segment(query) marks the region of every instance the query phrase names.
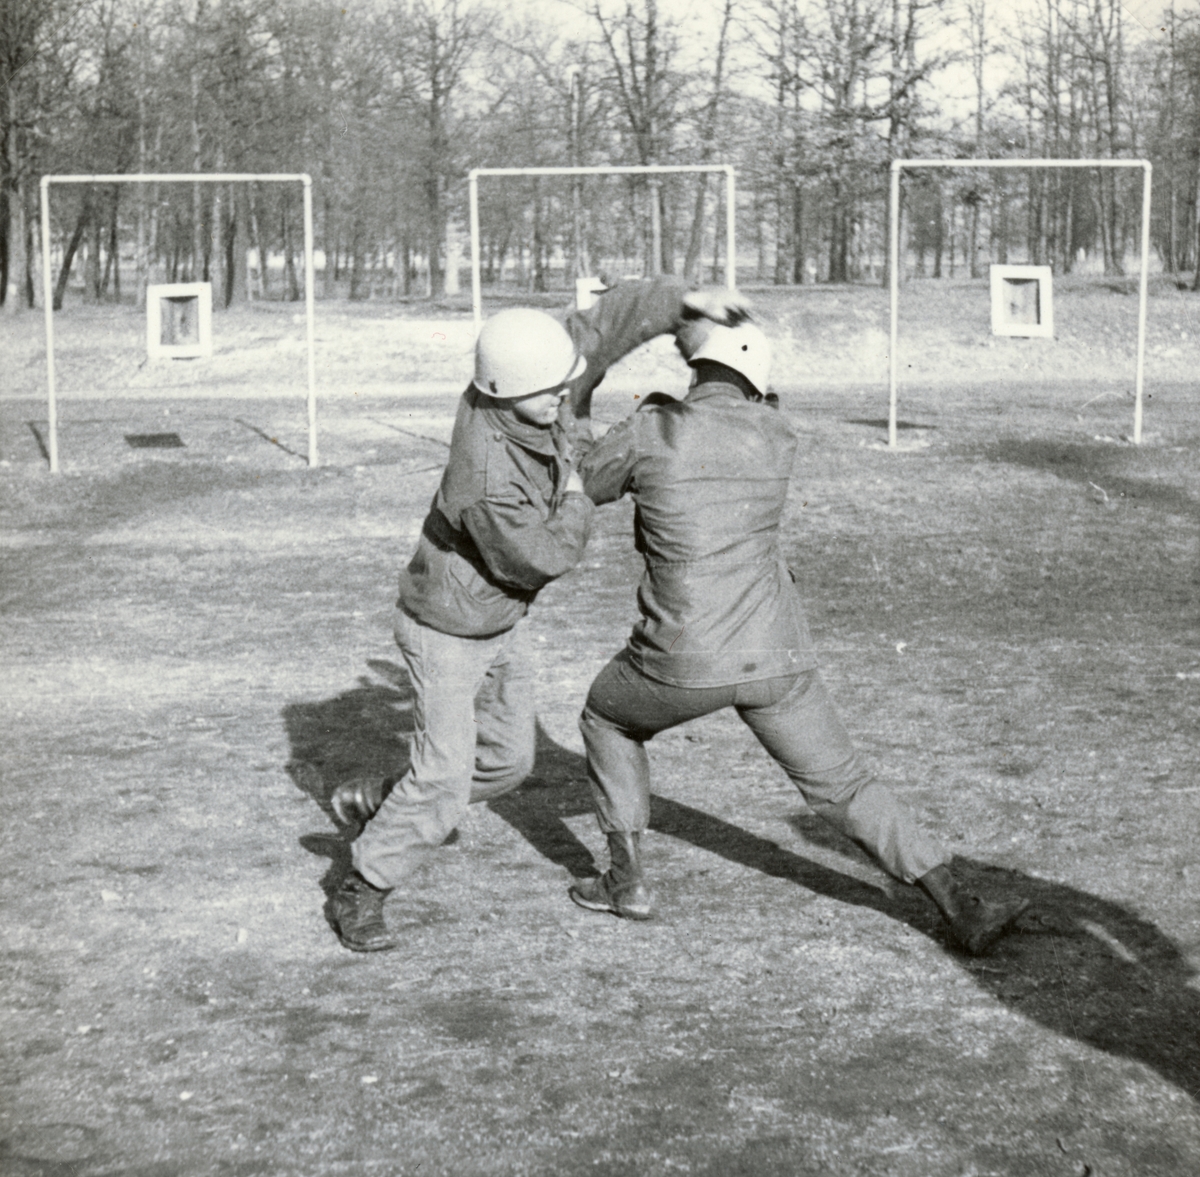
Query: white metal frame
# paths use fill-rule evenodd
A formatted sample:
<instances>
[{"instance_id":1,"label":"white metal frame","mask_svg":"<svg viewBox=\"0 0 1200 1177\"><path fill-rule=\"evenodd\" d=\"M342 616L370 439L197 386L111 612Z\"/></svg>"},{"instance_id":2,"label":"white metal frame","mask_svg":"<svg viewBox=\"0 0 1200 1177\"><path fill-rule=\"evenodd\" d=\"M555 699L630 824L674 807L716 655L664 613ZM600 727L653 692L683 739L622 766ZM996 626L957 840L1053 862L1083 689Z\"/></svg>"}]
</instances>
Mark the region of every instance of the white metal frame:
<instances>
[{"instance_id":1,"label":"white metal frame","mask_svg":"<svg viewBox=\"0 0 1200 1177\"><path fill-rule=\"evenodd\" d=\"M1088 159L896 159L891 163L890 208L889 274L891 292L890 310L889 404L888 447L897 448L897 409L899 262L899 183L901 170L921 168L977 168L1000 169L1057 168L1143 168L1143 184L1141 254L1133 443L1141 444L1142 427L1148 280L1152 165L1146 160Z\"/></svg>"},{"instance_id":2,"label":"white metal frame","mask_svg":"<svg viewBox=\"0 0 1200 1177\"><path fill-rule=\"evenodd\" d=\"M42 250L47 364L50 472L58 473L57 420L50 238L49 189L52 184L138 183L182 183L289 182L303 184L307 347L308 402L308 463L313 467L318 465L316 422L313 237L312 178L304 173L127 173L123 174L79 174L42 176L40 185Z\"/></svg>"},{"instance_id":3,"label":"white metal frame","mask_svg":"<svg viewBox=\"0 0 1200 1177\"><path fill-rule=\"evenodd\" d=\"M478 178L485 176L567 176L602 175L652 175L690 173L724 173L726 178L726 285L731 290L736 288L736 264L735 241L736 211L735 170L731 164L709 165L636 165L619 166L479 168L469 171L469 190L473 311L476 332L482 326L482 308L480 242L478 203Z\"/></svg>"}]
</instances>

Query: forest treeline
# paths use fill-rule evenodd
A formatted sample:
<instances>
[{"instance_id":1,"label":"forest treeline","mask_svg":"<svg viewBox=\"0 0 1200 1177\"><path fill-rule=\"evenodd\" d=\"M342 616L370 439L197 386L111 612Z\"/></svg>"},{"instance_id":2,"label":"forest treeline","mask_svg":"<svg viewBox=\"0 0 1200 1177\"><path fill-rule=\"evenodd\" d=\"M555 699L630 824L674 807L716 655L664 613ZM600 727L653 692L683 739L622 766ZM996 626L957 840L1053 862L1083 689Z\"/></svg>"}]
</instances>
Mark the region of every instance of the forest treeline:
<instances>
[{"instance_id":1,"label":"forest treeline","mask_svg":"<svg viewBox=\"0 0 1200 1177\"><path fill-rule=\"evenodd\" d=\"M739 276L777 284L884 279L888 165L893 158L1148 158L1154 163L1153 250L1167 273L1200 272L1200 10L1189 0L1162 5L1160 24L1147 30L1113 0L530 0L227 0L0 0L0 293L9 312L40 300L38 182L44 173L307 172L313 177L319 294L438 296L456 282L466 220L467 174L472 167L727 163L736 166ZM72 274L90 301L134 296L149 279L213 281L218 302L300 297L304 280L301 188L296 184L75 184L52 189L57 304ZM537 291L587 273L676 272L709 279L724 273L724 187L710 176L492 180L480 193L483 277ZM986 260L1044 262L1064 274L1083 262L1117 275L1140 244L1141 173L1135 170L913 172L905 183L906 264L921 274L979 273Z\"/></svg>"}]
</instances>

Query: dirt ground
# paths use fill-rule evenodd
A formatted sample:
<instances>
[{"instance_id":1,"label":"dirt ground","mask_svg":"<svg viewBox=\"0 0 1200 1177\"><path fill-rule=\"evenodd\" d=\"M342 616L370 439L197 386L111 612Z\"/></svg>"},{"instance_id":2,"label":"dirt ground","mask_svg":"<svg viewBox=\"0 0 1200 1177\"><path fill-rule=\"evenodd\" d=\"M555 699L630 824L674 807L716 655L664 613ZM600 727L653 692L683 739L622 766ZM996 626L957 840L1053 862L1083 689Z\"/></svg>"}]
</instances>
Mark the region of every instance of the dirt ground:
<instances>
[{"instance_id":1,"label":"dirt ground","mask_svg":"<svg viewBox=\"0 0 1200 1177\"><path fill-rule=\"evenodd\" d=\"M439 477L457 393L468 379L471 324L463 306L317 305L320 467L307 465L302 320L291 305L217 317L214 359L143 365L143 320L130 308L70 308L58 318L60 477L48 474L41 316L0 319L1 869L0 1173L14 1177L693 1175L713 1177L1194 1177L1200 1154L1200 300L1160 282L1150 303L1144 445L1130 445L1136 303L1129 284L1059 285L1056 341L992 339L984 283L911 284L903 298L900 450L885 449L887 293L869 287L757 293L761 316L779 341L778 390L802 437L785 533L828 681L851 730L888 782L958 851L958 867L985 892L1034 900L1017 933L979 961L949 950L932 907L821 825L732 714L667 732L651 744L656 793L647 848L661 915L649 924L625 923L574 908L566 887L602 862L575 721L588 683L629 632L638 570L627 504L604 509L583 565L543 592L529 619L539 662L540 751L534 777L513 796L474 809L425 874L388 903L402 948L364 958L339 947L322 906L349 853L326 799L340 781L398 773L404 766L408 687L389 629L394 587ZM596 403L600 422L619 419L646 391L685 383L668 346L654 345L615 372ZM136 449L125 438L167 432L182 445Z\"/></svg>"}]
</instances>

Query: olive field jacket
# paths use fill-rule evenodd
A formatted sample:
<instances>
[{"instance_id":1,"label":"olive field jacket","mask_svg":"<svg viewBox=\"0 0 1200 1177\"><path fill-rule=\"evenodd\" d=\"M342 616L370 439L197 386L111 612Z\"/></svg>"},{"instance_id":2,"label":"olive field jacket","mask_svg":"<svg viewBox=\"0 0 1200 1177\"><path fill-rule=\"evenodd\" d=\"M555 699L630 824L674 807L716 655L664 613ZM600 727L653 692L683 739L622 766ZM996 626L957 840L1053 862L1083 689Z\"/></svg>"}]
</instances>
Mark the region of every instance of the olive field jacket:
<instances>
[{"instance_id":1,"label":"olive field jacket","mask_svg":"<svg viewBox=\"0 0 1200 1177\"><path fill-rule=\"evenodd\" d=\"M588 495L599 506L631 493L635 504L635 543L646 565L637 596L642 616L628 642L633 661L647 676L667 684L690 687L726 685L796 673L816 666L804 613L780 549L779 528L798 439L784 416L772 407L745 399L741 391L728 383L712 382L695 386L684 400L645 408L615 426L592 447L579 466Z\"/></svg>"},{"instance_id":2,"label":"olive field jacket","mask_svg":"<svg viewBox=\"0 0 1200 1177\"><path fill-rule=\"evenodd\" d=\"M642 343L678 327L686 285L676 278L619 283L599 298L592 309L570 315L565 325L588 366L572 385L558 424L544 429L517 418L510 402L498 401L469 386L461 398L452 435L449 460L411 562L401 578L398 605L414 620L441 632L466 637L489 636L509 629L523 616L541 588L573 567L583 554L595 509L587 495L563 490L575 456L571 441L584 429L592 393L610 365Z\"/></svg>"}]
</instances>

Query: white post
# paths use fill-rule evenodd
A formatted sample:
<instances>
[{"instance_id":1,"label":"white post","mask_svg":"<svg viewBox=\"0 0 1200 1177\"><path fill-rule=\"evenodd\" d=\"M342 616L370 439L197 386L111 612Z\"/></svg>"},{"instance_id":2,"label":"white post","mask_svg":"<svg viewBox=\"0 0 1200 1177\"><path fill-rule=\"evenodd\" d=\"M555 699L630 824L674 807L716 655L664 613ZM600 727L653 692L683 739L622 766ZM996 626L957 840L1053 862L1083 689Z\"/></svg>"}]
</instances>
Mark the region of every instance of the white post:
<instances>
[{"instance_id":1,"label":"white post","mask_svg":"<svg viewBox=\"0 0 1200 1177\"><path fill-rule=\"evenodd\" d=\"M729 290L736 290L736 242L735 171L732 166L726 166L726 285Z\"/></svg>"},{"instance_id":2,"label":"white post","mask_svg":"<svg viewBox=\"0 0 1200 1177\"><path fill-rule=\"evenodd\" d=\"M899 189L901 161L892 160L889 197L890 205L889 253L890 321L888 446L894 449L897 445L897 375L899 264Z\"/></svg>"},{"instance_id":3,"label":"white post","mask_svg":"<svg viewBox=\"0 0 1200 1177\"><path fill-rule=\"evenodd\" d=\"M1138 326L1137 359L1135 386L1135 406L1133 444L1140 444L1142 437L1143 394L1148 290L1149 241L1151 214L1151 188L1152 164L1147 160L1143 165L1142 232L1142 250L1140 276Z\"/></svg>"},{"instance_id":4,"label":"white post","mask_svg":"<svg viewBox=\"0 0 1200 1177\"><path fill-rule=\"evenodd\" d=\"M48 421L48 437L50 472L58 473L56 392L54 365L52 287L50 250L50 227L48 177L43 176L40 183L40 200L45 326L47 341Z\"/></svg>"},{"instance_id":5,"label":"white post","mask_svg":"<svg viewBox=\"0 0 1200 1177\"><path fill-rule=\"evenodd\" d=\"M469 209L471 240L472 278L472 301L475 329L477 335L482 325L482 308L480 258L480 245L478 199L478 170L473 169L469 173Z\"/></svg>"},{"instance_id":6,"label":"white post","mask_svg":"<svg viewBox=\"0 0 1200 1177\"><path fill-rule=\"evenodd\" d=\"M311 176L306 174L302 177L304 208L306 313L308 388L309 467L319 466L317 442L315 364L315 314L314 309L315 289L314 238Z\"/></svg>"}]
</instances>

